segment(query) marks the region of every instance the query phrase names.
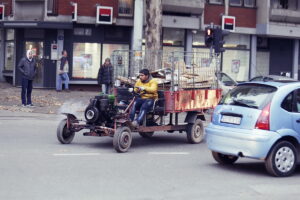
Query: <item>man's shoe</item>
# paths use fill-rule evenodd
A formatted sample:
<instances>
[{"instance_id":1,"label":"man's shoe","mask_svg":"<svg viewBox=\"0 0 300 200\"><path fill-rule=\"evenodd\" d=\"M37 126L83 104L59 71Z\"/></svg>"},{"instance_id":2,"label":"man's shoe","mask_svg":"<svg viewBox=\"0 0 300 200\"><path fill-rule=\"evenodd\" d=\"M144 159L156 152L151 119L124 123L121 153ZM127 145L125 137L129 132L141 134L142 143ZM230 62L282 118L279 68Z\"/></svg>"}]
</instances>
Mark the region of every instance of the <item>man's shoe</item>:
<instances>
[{"instance_id":1,"label":"man's shoe","mask_svg":"<svg viewBox=\"0 0 300 200\"><path fill-rule=\"evenodd\" d=\"M139 125L137 121L135 119L132 123L132 126L135 128L137 128Z\"/></svg>"},{"instance_id":2,"label":"man's shoe","mask_svg":"<svg viewBox=\"0 0 300 200\"><path fill-rule=\"evenodd\" d=\"M36 107L32 104L28 104L27 107L33 107L31 108Z\"/></svg>"},{"instance_id":3,"label":"man's shoe","mask_svg":"<svg viewBox=\"0 0 300 200\"><path fill-rule=\"evenodd\" d=\"M56 90L57 92L61 92L61 90Z\"/></svg>"},{"instance_id":4,"label":"man's shoe","mask_svg":"<svg viewBox=\"0 0 300 200\"><path fill-rule=\"evenodd\" d=\"M66 89L65 92L69 93L71 91L68 89Z\"/></svg>"},{"instance_id":5,"label":"man's shoe","mask_svg":"<svg viewBox=\"0 0 300 200\"><path fill-rule=\"evenodd\" d=\"M23 107L26 107L26 105L24 104L20 105Z\"/></svg>"}]
</instances>

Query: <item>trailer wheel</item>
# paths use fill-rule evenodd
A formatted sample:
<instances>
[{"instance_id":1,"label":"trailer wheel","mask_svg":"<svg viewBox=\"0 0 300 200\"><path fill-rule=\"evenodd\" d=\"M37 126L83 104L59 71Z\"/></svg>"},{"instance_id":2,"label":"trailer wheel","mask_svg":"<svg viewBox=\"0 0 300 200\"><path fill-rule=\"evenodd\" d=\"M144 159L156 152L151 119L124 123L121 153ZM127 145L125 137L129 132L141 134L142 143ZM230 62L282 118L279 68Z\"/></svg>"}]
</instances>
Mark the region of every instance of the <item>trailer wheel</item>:
<instances>
[{"instance_id":1,"label":"trailer wheel","mask_svg":"<svg viewBox=\"0 0 300 200\"><path fill-rule=\"evenodd\" d=\"M115 150L120 153L126 152L130 147L132 142L132 138L131 131L128 127L121 127L117 128L113 138L113 145Z\"/></svg>"},{"instance_id":2,"label":"trailer wheel","mask_svg":"<svg viewBox=\"0 0 300 200\"><path fill-rule=\"evenodd\" d=\"M75 134L75 132L74 131L70 131L67 127L67 119L63 119L59 124L57 128L57 137L59 141L63 144L69 144L73 141Z\"/></svg>"},{"instance_id":3,"label":"trailer wheel","mask_svg":"<svg viewBox=\"0 0 300 200\"><path fill-rule=\"evenodd\" d=\"M144 138L151 138L154 134L154 132L139 132L139 135Z\"/></svg>"},{"instance_id":4,"label":"trailer wheel","mask_svg":"<svg viewBox=\"0 0 300 200\"><path fill-rule=\"evenodd\" d=\"M204 127L201 119L196 119L195 123L189 123L187 126L186 133L187 131L187 138L188 142L192 144L196 144L202 142L202 141L204 137Z\"/></svg>"}]
</instances>

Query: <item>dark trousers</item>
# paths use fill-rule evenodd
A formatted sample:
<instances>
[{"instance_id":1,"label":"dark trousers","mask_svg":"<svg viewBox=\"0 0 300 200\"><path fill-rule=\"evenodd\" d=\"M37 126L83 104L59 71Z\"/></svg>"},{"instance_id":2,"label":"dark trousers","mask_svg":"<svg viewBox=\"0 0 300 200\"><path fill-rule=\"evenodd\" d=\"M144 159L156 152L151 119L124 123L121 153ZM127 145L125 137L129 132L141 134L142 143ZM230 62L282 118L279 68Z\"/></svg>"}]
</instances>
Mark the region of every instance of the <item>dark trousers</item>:
<instances>
[{"instance_id":1,"label":"dark trousers","mask_svg":"<svg viewBox=\"0 0 300 200\"><path fill-rule=\"evenodd\" d=\"M26 105L31 104L32 104L31 98L32 88L32 80L29 80L25 78L22 78L22 89L21 94L22 104Z\"/></svg>"},{"instance_id":2,"label":"dark trousers","mask_svg":"<svg viewBox=\"0 0 300 200\"><path fill-rule=\"evenodd\" d=\"M131 110L130 114L130 118L132 122L133 121L135 116L136 111L138 110L140 111L138 115L136 121L137 119L138 124L142 124L144 117L153 107L154 101L153 99L147 99L137 98L134 103Z\"/></svg>"}]
</instances>

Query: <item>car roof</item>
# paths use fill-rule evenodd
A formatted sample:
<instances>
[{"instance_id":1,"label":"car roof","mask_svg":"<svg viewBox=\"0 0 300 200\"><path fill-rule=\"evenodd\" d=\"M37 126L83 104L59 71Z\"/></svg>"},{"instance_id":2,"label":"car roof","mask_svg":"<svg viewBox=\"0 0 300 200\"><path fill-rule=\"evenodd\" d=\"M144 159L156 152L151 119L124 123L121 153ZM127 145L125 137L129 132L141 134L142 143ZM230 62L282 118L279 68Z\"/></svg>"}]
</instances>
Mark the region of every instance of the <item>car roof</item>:
<instances>
[{"instance_id":1,"label":"car roof","mask_svg":"<svg viewBox=\"0 0 300 200\"><path fill-rule=\"evenodd\" d=\"M288 85L294 84L296 86L300 86L300 82L298 81L292 80L294 81L290 80L281 80L279 81L265 81L267 82L262 81L258 81L246 82L240 83L237 85L249 85L253 84L266 85L276 87L278 88L283 86Z\"/></svg>"}]
</instances>

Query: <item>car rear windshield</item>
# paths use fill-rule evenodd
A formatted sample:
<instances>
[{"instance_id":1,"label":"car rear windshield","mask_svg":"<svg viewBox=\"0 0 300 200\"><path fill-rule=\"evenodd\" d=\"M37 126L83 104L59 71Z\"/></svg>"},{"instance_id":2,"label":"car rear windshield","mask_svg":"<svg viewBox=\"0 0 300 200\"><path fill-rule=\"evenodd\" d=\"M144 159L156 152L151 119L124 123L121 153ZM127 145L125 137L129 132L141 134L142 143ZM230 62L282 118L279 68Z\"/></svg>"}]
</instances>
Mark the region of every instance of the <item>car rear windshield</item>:
<instances>
[{"instance_id":1,"label":"car rear windshield","mask_svg":"<svg viewBox=\"0 0 300 200\"><path fill-rule=\"evenodd\" d=\"M274 94L277 89L278 88L266 85L250 84L246 84L248 85L242 85L238 86L232 90L223 97L220 102L219 105L234 105L253 108L259 109L263 109L271 100Z\"/></svg>"}]
</instances>

